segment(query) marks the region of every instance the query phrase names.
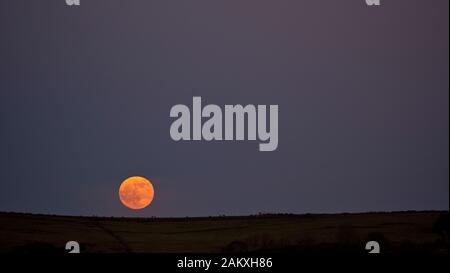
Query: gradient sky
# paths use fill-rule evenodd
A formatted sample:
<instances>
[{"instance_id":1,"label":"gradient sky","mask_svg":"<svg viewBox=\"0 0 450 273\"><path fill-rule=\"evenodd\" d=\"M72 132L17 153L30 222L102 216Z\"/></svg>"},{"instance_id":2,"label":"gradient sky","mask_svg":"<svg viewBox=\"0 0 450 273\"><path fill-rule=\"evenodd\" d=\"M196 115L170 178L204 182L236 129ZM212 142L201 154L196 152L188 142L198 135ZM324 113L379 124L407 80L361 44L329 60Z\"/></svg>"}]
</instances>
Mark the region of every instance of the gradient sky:
<instances>
[{"instance_id":1,"label":"gradient sky","mask_svg":"<svg viewBox=\"0 0 450 273\"><path fill-rule=\"evenodd\" d=\"M80 7L67 7L64 0L13 0L0 3L0 211L82 215L129 216L182 216L251 214L261 212L287 212L298 213L449 209L449 0L408 0L382 1L382 7L368 8L362 0L334 1L247 0L243 1L83 0ZM190 104L193 96L202 96L204 104L279 104L279 146L276 152L258 152L258 142L173 142L170 137L170 108L176 104ZM139 212L127 210L120 202L117 193L122 180L134 174L152 179L155 189L155 197L153 205Z\"/></svg>"}]
</instances>

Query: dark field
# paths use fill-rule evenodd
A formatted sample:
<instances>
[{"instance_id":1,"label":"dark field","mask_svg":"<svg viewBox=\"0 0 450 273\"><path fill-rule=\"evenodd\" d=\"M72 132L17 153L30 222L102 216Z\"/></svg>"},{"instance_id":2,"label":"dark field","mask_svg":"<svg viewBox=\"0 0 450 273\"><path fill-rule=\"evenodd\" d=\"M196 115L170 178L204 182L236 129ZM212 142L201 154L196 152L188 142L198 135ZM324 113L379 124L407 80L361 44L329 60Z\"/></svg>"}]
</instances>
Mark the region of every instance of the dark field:
<instances>
[{"instance_id":1,"label":"dark field","mask_svg":"<svg viewBox=\"0 0 450 273\"><path fill-rule=\"evenodd\" d=\"M73 240L79 242L83 253L115 253L119 252L150 253L158 252L181 253L287 252L310 253L345 252L364 253L366 241L374 240L379 241L382 253L448 253L448 212L394 212L384 213L301 215L265 215L238 217L172 218L121 218L75 217L22 214L12 213L0 213L0 252L35 253L64 253L65 242Z\"/></svg>"}]
</instances>

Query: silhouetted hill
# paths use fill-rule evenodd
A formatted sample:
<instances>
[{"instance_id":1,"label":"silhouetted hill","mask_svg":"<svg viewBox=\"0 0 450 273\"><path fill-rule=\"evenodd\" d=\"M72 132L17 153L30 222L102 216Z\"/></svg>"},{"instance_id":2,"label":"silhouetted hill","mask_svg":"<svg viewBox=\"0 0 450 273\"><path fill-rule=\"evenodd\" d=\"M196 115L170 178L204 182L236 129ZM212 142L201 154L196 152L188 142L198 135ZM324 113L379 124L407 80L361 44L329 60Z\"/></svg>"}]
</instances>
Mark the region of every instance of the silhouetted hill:
<instances>
[{"instance_id":1,"label":"silhouetted hill","mask_svg":"<svg viewBox=\"0 0 450 273\"><path fill-rule=\"evenodd\" d=\"M345 214L306 214L302 215L284 214L263 214L251 216L178 218L124 218L57 216L13 213L0 213L0 252L37 253L65 253L65 245L67 241L76 241L80 243L82 253L115 252L213 253L222 252L232 253L239 252L279 252L320 253L337 252L364 253L366 241L374 240L380 243L382 253L448 253L448 212L410 212L400 212Z\"/></svg>"}]
</instances>

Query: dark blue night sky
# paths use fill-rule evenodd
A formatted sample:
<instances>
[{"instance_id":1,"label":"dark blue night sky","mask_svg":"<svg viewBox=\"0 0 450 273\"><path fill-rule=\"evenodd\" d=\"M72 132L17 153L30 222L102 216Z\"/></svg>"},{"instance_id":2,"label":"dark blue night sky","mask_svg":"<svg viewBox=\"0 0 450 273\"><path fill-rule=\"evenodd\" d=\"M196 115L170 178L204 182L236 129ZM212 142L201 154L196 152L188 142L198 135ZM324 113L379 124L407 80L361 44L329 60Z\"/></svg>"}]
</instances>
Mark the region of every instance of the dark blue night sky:
<instances>
[{"instance_id":1,"label":"dark blue night sky","mask_svg":"<svg viewBox=\"0 0 450 273\"><path fill-rule=\"evenodd\" d=\"M238 215L262 212L285 212L300 213L449 209L449 2L445 0L407 0L383 1L380 7L367 7L363 0L245 1L82 0L80 7L67 7L64 1L13 0L0 3L0 210L71 215L158 216ZM279 104L279 146L275 152L259 152L255 141L229 142L174 142L169 135L171 107L176 104L192 104L192 96L201 96L205 104ZM135 174L152 179L155 189L154 204L139 212L129 211L119 203L117 191L122 180Z\"/></svg>"}]
</instances>

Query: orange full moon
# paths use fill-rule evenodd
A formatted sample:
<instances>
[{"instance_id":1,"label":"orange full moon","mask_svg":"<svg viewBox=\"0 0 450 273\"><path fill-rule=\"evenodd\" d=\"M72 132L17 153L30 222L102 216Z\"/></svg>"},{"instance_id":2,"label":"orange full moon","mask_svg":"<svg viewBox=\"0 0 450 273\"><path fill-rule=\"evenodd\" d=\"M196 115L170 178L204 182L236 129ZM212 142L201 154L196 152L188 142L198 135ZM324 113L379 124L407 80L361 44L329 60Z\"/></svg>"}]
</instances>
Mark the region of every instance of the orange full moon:
<instances>
[{"instance_id":1,"label":"orange full moon","mask_svg":"<svg viewBox=\"0 0 450 273\"><path fill-rule=\"evenodd\" d=\"M119 197L122 203L127 207L134 210L142 209L148 206L152 202L154 195L154 190L153 186L150 181L143 177L134 176L128 178L121 183L119 190Z\"/></svg>"}]
</instances>

